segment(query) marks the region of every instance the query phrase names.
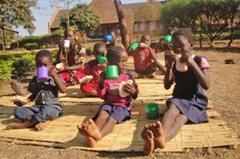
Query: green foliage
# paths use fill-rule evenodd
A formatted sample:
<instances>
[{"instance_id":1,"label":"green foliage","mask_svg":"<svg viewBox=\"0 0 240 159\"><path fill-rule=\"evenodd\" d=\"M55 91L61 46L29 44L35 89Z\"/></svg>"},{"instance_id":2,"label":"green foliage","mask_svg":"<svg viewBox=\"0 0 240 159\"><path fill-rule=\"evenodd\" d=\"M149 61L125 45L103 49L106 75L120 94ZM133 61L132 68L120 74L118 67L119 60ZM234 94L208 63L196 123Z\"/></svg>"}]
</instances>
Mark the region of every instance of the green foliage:
<instances>
[{"instance_id":1,"label":"green foliage","mask_svg":"<svg viewBox=\"0 0 240 159\"><path fill-rule=\"evenodd\" d=\"M86 53L89 57L89 55L93 55L93 51L91 47L87 47L86 49Z\"/></svg>"},{"instance_id":2,"label":"green foliage","mask_svg":"<svg viewBox=\"0 0 240 159\"><path fill-rule=\"evenodd\" d=\"M26 54L21 57L19 57L15 59L14 60L12 64L13 69L12 74L12 75L16 77L20 77L26 72L34 70L35 66L35 55L33 54Z\"/></svg>"},{"instance_id":3,"label":"green foliage","mask_svg":"<svg viewBox=\"0 0 240 159\"><path fill-rule=\"evenodd\" d=\"M229 31L231 32L230 37L234 37L234 32L235 28L239 28L239 23L234 23L240 15L240 0L177 0L167 1L166 5L163 7L161 15L162 15L161 20L165 28L174 27L181 28L185 27L186 28L190 28L194 34L200 34L200 38L205 34L211 43L216 39L221 39L221 35Z\"/></svg>"},{"instance_id":4,"label":"green foliage","mask_svg":"<svg viewBox=\"0 0 240 159\"><path fill-rule=\"evenodd\" d=\"M11 77L12 71L13 70L11 66L12 66L12 61L6 61L1 59L0 62L0 79L1 81L6 80L10 77Z\"/></svg>"},{"instance_id":5,"label":"green foliage","mask_svg":"<svg viewBox=\"0 0 240 159\"><path fill-rule=\"evenodd\" d=\"M37 43L39 49L40 48L52 46L56 46L55 45L59 44L60 41L62 37L60 34L56 33L53 33L55 34L40 36L27 36L23 38L23 39L19 41L19 46L20 48L24 47L25 44L32 43ZM11 48L16 48L17 44L17 42L15 42L11 44Z\"/></svg>"},{"instance_id":6,"label":"green foliage","mask_svg":"<svg viewBox=\"0 0 240 159\"><path fill-rule=\"evenodd\" d=\"M24 48L28 50L32 50L40 48L39 47L37 43L26 43L25 45L24 43Z\"/></svg>"},{"instance_id":7,"label":"green foliage","mask_svg":"<svg viewBox=\"0 0 240 159\"><path fill-rule=\"evenodd\" d=\"M78 30L80 30L88 32L96 29L100 22L100 18L98 14L95 9L88 5L84 4L77 4L72 10L71 8L70 15L70 25L74 26L78 28ZM66 21L66 19L62 19L62 23L64 21Z\"/></svg>"},{"instance_id":8,"label":"green foliage","mask_svg":"<svg viewBox=\"0 0 240 159\"><path fill-rule=\"evenodd\" d=\"M35 7L37 5L37 1L35 0L27 0L29 1L23 0L1 0L0 7L0 27L5 27L12 28L13 26L17 27L21 26L25 29L26 29L31 33L33 32L35 28L33 22L35 20L33 16L30 8L33 7ZM2 37L6 37L3 39L4 43L2 44L6 44L6 40L10 37L7 35L5 35L5 32L2 32Z\"/></svg>"}]
</instances>

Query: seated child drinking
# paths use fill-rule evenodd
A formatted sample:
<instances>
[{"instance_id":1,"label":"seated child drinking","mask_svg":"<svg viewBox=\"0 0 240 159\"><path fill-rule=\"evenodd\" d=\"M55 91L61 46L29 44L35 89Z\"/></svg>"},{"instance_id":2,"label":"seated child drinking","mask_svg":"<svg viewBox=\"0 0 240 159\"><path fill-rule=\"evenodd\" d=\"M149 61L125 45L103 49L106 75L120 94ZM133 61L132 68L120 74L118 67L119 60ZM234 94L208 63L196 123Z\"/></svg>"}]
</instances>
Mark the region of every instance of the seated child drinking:
<instances>
[{"instance_id":1,"label":"seated child drinking","mask_svg":"<svg viewBox=\"0 0 240 159\"><path fill-rule=\"evenodd\" d=\"M83 47L84 46L81 46L79 42L76 41L75 36L75 31L70 29L66 29L64 33L64 41L60 43L59 47L59 51L58 51L56 63L57 63L56 67L59 72L60 75L64 80L68 87L70 85L78 84L80 79L84 77L85 75L83 71L84 65L86 60L85 57L85 51Z\"/></svg>"},{"instance_id":2,"label":"seated child drinking","mask_svg":"<svg viewBox=\"0 0 240 159\"><path fill-rule=\"evenodd\" d=\"M174 32L172 36L172 47L175 54L170 54L166 64L167 68L166 73L164 79L164 85L165 89L168 89L175 83L174 89L172 95L173 97L167 100L166 104L169 109L164 113L162 121L158 121L154 123L146 125L143 130L142 134L142 138L145 140L144 151L146 155L150 155L157 148L164 148L166 143L175 137L181 129L183 125L187 123L187 122L196 123L208 122L208 118L206 112L206 108L208 104L208 99L204 93L204 89L207 90L210 86L210 80L208 71L209 65L205 57L197 56L193 56L191 53L191 47L193 43L193 39L192 34L189 29L181 29ZM178 66L179 61L183 65L185 65L185 69L181 69L182 67Z\"/></svg>"},{"instance_id":3,"label":"seated child drinking","mask_svg":"<svg viewBox=\"0 0 240 159\"><path fill-rule=\"evenodd\" d=\"M141 38L140 45L137 49L133 51L129 50L128 53L129 55L133 56L134 62L134 67L135 71L138 75L137 77L139 78L144 76L144 75L148 77L154 77L153 73L156 71L157 67L155 63L152 58L152 55L153 54L154 56L156 53L155 49L150 48L151 40L150 36L148 35L143 35ZM150 49L151 51L150 53Z\"/></svg>"},{"instance_id":4,"label":"seated child drinking","mask_svg":"<svg viewBox=\"0 0 240 159\"><path fill-rule=\"evenodd\" d=\"M28 101L32 101L35 100L35 105L31 107L21 107L22 103L19 101L14 103L18 105L14 112L14 116L18 119L22 121L22 123L11 123L7 125L7 129L18 129L34 127L39 131L45 129L48 125L50 121L57 118L61 115L63 111L58 98L58 91L65 92L66 88L65 84L63 80L56 72L55 68L53 68L52 61L51 52L47 50L42 50L37 53L35 58L37 69L40 67L44 67L48 71L49 77L47 77L45 81L40 81L36 76L29 82L28 90L32 94L28 97Z\"/></svg>"},{"instance_id":5,"label":"seated child drinking","mask_svg":"<svg viewBox=\"0 0 240 159\"><path fill-rule=\"evenodd\" d=\"M106 67L106 63L101 64L97 59L98 55L102 54L102 55L106 56L107 52L105 45L102 43L96 43L94 46L94 55L95 59L90 61L89 62L85 64L84 73L87 75L92 75L93 77L94 78L87 83L83 83L81 86L81 92L88 96L97 96L98 83L99 81L100 73L103 72L105 67Z\"/></svg>"},{"instance_id":6,"label":"seated child drinking","mask_svg":"<svg viewBox=\"0 0 240 159\"><path fill-rule=\"evenodd\" d=\"M132 104L132 99L136 99L138 95L138 89L137 85L134 80L129 74L124 71L124 67L126 66L127 58L127 52L121 47L113 47L107 52L108 65L117 65L118 69L118 77L115 79L106 79L105 72L101 73L101 78L99 82L99 86L98 91L99 95L104 101L95 117L93 119L89 119L86 123L82 123L81 125L78 125L79 132L84 136L85 136L88 146L94 147L98 141L108 134L112 132L116 124L119 124L125 121L130 119L131 117L130 109ZM128 94L120 97L121 92L119 90L121 83L126 83L123 87ZM128 83L129 79L133 83L131 84Z\"/></svg>"}]
</instances>

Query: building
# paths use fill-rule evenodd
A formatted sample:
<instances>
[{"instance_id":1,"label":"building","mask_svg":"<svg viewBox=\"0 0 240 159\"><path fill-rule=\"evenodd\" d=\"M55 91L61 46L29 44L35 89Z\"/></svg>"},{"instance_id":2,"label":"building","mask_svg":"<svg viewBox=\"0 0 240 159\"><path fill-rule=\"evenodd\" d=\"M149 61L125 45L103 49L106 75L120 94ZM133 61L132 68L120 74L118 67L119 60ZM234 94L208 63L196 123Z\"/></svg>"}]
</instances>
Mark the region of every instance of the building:
<instances>
[{"instance_id":1,"label":"building","mask_svg":"<svg viewBox=\"0 0 240 159\"><path fill-rule=\"evenodd\" d=\"M131 30L133 30L133 34L135 35L139 34L148 33L160 34L161 32L161 26L159 21L160 17L157 16L150 20L152 21L144 20L142 19L138 16L140 12L148 6L145 6L151 3L149 2L145 2L145 3L123 4L123 8L126 16L126 23L131 35ZM92 0L92 1L89 5L95 8L98 13L100 17L100 24L98 28L94 31L89 32L87 36L94 37L99 37L110 32L110 31L114 31L115 33L119 34L118 18L115 6L113 0ZM61 18L67 17L66 16L66 10L63 10L59 8L57 8L49 22L49 28L48 26L49 34L58 29L60 26ZM162 6L160 5L164 2L162 1L158 2L154 2L155 7L156 6Z\"/></svg>"}]
</instances>

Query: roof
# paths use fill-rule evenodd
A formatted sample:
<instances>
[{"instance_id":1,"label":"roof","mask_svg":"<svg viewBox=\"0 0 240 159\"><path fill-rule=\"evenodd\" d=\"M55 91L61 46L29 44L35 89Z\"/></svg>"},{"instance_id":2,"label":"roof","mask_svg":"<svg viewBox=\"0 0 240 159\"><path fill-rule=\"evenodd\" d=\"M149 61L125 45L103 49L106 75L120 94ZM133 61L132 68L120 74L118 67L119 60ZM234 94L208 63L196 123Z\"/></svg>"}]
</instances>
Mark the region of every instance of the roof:
<instances>
[{"instance_id":1,"label":"roof","mask_svg":"<svg viewBox=\"0 0 240 159\"><path fill-rule=\"evenodd\" d=\"M67 10L62 9L58 8L57 9L53 15L49 22L49 27L52 28L59 28L61 21L62 18L66 18L67 12Z\"/></svg>"},{"instance_id":2,"label":"roof","mask_svg":"<svg viewBox=\"0 0 240 159\"><path fill-rule=\"evenodd\" d=\"M151 5L151 3L155 6L153 7L161 7L162 4L166 2L164 1L158 1L154 2L148 2L139 3L125 4L124 3L123 8L127 10L132 12L134 16L134 21L141 21L143 20L139 19L139 16L138 16L141 12L142 10L147 9L145 8L149 5ZM159 16L156 15L153 20L159 20Z\"/></svg>"},{"instance_id":3,"label":"roof","mask_svg":"<svg viewBox=\"0 0 240 159\"><path fill-rule=\"evenodd\" d=\"M100 17L100 24L107 24L118 23L118 18L115 6L113 0L92 0L92 1L89 5L93 7L98 13ZM142 20L138 20L137 16L143 7L151 2L144 2L142 3L137 3L127 4L123 4L123 8L124 8L126 14L132 14L128 16L130 16L134 15L134 20L136 21L140 21ZM62 10L64 9L57 8L49 22L49 28L59 28L60 24L62 18L66 17L67 13L67 10ZM165 2L163 1L158 1L153 4L160 5ZM156 17L156 21L157 20L160 18Z\"/></svg>"},{"instance_id":4,"label":"roof","mask_svg":"<svg viewBox=\"0 0 240 159\"><path fill-rule=\"evenodd\" d=\"M100 17L100 24L119 23L118 22L118 18L116 8L114 3L113 0L92 0L92 3L91 1L90 6L94 7L98 13Z\"/></svg>"}]
</instances>

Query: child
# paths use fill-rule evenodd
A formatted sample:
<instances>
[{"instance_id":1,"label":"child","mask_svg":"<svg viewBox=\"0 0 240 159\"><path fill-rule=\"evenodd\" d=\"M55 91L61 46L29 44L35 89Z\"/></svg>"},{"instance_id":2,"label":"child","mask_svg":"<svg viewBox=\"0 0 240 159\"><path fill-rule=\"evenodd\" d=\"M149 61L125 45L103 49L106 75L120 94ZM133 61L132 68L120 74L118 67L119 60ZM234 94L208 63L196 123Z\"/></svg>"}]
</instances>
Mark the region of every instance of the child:
<instances>
[{"instance_id":1,"label":"child","mask_svg":"<svg viewBox=\"0 0 240 159\"><path fill-rule=\"evenodd\" d=\"M150 51L148 50L151 50L154 55L156 54L155 50L151 48L150 49L151 39L149 35L144 35L141 37L140 46L140 47L134 51L128 51L129 55L133 56L134 61L134 65L135 71L138 75L137 77L139 78L144 76L144 75L148 77L153 78L154 76L153 74L156 70L156 66L155 62L152 61L152 56Z\"/></svg>"},{"instance_id":2,"label":"child","mask_svg":"<svg viewBox=\"0 0 240 159\"><path fill-rule=\"evenodd\" d=\"M208 99L204 93L204 89L207 90L210 86L210 81L208 73L209 66L206 59L203 57L198 56L192 57L191 51L191 47L193 43L192 35L190 31L186 29L181 29L174 32L172 36L172 45L174 53L181 56L180 61L187 64L188 70L184 72L179 71L176 66L176 55L172 54L167 63L167 68L164 80L164 86L167 90L171 87L174 82L176 83L173 92L173 97L167 100L168 110L164 114L162 121L158 121L152 124L146 125L142 133L142 137L145 141L144 151L146 155L150 155L157 148L164 148L165 144L175 137L185 123L189 122L194 123L208 122L208 118L206 112L206 108L208 103Z\"/></svg>"},{"instance_id":3,"label":"child","mask_svg":"<svg viewBox=\"0 0 240 159\"><path fill-rule=\"evenodd\" d=\"M136 99L138 95L138 90L137 85L133 79L129 74L124 71L124 67L126 66L127 58L127 54L125 50L121 47L114 47L110 49L112 50L108 50L107 57L108 61L108 65L118 65L119 77L116 79L106 79L104 74L102 72L98 91L99 95L104 101L100 109L96 115L93 119L94 120L90 119L85 123L80 124L82 125L78 125L79 132L86 137L87 142L88 146L93 147L95 146L97 141L98 141L108 134L112 132L116 124L118 124L130 119L130 108L132 103L132 99ZM121 82L126 82L130 79L134 84L128 84L124 85L124 90L130 94L125 97L120 97L119 86Z\"/></svg>"},{"instance_id":4,"label":"child","mask_svg":"<svg viewBox=\"0 0 240 159\"><path fill-rule=\"evenodd\" d=\"M81 89L82 93L83 93L88 96L97 96L97 91L98 87L99 77L100 73L104 71L104 69L106 66L106 64L99 64L98 59L97 61L97 56L100 54L102 54L106 56L107 52L105 45L102 43L96 43L94 46L94 53L95 59L90 61L89 62L85 64L84 73L87 75L92 75L93 77L93 79L88 83L84 83L81 85Z\"/></svg>"},{"instance_id":5,"label":"child","mask_svg":"<svg viewBox=\"0 0 240 159\"><path fill-rule=\"evenodd\" d=\"M64 42L62 42L59 46L59 50L57 56L57 63L61 63L63 65L56 65L57 68L61 77L63 78L67 85L71 85L78 84L80 79L85 76L84 72L83 71L83 67L85 63L86 60L84 56L85 55L84 50L84 48L77 43L75 39L75 31L70 29L64 31L64 40L68 40L70 41L70 45L68 46L64 46Z\"/></svg>"},{"instance_id":6,"label":"child","mask_svg":"<svg viewBox=\"0 0 240 159\"><path fill-rule=\"evenodd\" d=\"M35 100L35 105L31 107L21 107L19 106L15 109L14 114L16 118L22 121L22 123L11 123L7 125L7 129L20 129L25 128L34 127L38 130L44 130L48 125L50 120L56 119L61 115L63 111L58 98L58 89L62 92L66 92L66 87L61 77L57 75L53 67L52 62L51 52L47 50L40 50L36 55L35 59L37 68L44 66L48 68L50 76L48 80L44 82L39 81L35 75L29 84L28 91L32 93L30 97L29 95L28 101L32 101ZM16 105L22 105L22 103L17 102Z\"/></svg>"}]
</instances>

